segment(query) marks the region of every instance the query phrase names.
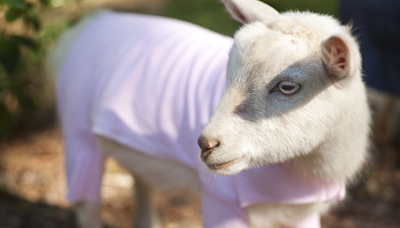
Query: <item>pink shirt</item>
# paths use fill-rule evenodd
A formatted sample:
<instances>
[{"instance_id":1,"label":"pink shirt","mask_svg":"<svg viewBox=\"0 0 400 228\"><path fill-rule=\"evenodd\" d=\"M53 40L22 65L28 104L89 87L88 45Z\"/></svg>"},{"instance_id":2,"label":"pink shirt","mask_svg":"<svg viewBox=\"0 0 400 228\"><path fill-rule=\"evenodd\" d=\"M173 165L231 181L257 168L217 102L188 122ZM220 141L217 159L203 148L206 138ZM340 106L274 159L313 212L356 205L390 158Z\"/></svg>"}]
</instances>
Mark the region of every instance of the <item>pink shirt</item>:
<instances>
[{"instance_id":1,"label":"pink shirt","mask_svg":"<svg viewBox=\"0 0 400 228\"><path fill-rule=\"evenodd\" d=\"M233 39L182 21L158 17L110 12L94 19L80 36L71 50L61 71L58 83L58 102L65 140L66 164L69 190L68 199L73 202L81 200L98 201L103 165L103 158L97 149L94 140L94 134L102 135L127 146L155 156L176 161L197 170L205 170L204 164L199 161L199 148L196 140L210 118L225 90L225 78L228 55ZM221 177L211 173L198 173L204 188L202 200L204 227L239 228L248 227L248 216L244 209L248 205L265 202L277 202L298 204L343 199L345 190L344 182L336 183L325 183L314 180L306 180L298 176L290 169L288 164L276 164L241 172L237 175Z\"/></svg>"}]
</instances>

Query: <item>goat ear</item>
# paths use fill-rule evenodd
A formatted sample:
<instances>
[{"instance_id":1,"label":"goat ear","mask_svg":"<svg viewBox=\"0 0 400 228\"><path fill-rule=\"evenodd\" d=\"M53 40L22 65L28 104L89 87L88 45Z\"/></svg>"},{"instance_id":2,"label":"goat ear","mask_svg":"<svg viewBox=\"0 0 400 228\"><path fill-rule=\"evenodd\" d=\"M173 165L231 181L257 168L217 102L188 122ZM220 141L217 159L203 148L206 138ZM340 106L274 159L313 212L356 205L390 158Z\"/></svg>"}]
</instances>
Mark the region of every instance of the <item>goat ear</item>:
<instances>
[{"instance_id":1,"label":"goat ear","mask_svg":"<svg viewBox=\"0 0 400 228\"><path fill-rule=\"evenodd\" d=\"M263 21L268 20L274 17L279 15L279 12L270 6L258 0L222 0L226 7L229 12L234 19L244 24L250 23L256 21Z\"/></svg>"},{"instance_id":2,"label":"goat ear","mask_svg":"<svg viewBox=\"0 0 400 228\"><path fill-rule=\"evenodd\" d=\"M321 47L322 58L326 65L329 71L334 75L339 78L341 78L352 75L354 72L354 68L356 64L353 54L357 54L351 51L352 45L349 39L343 35L334 35L327 39L322 42Z\"/></svg>"}]
</instances>

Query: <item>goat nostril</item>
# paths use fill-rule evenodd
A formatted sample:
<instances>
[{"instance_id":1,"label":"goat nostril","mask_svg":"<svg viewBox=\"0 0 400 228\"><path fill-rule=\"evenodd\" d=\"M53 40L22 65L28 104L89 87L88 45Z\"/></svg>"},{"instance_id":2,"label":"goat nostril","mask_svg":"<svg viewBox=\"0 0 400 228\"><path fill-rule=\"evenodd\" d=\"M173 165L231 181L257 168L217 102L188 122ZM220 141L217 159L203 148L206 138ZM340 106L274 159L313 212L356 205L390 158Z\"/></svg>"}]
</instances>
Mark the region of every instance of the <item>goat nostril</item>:
<instances>
[{"instance_id":1,"label":"goat nostril","mask_svg":"<svg viewBox=\"0 0 400 228\"><path fill-rule=\"evenodd\" d=\"M211 150L219 146L220 144L220 142L216 139L208 139L205 137L201 135L198 140L199 147L201 148L201 153L209 152Z\"/></svg>"}]
</instances>

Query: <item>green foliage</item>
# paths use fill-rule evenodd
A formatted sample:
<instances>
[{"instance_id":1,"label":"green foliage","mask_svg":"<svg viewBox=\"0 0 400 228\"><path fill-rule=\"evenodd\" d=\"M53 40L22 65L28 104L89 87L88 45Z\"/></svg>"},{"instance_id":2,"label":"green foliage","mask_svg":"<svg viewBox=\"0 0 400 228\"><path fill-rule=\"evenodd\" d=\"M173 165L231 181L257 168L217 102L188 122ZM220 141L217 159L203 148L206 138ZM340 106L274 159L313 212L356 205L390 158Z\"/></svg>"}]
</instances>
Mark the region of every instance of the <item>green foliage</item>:
<instances>
[{"instance_id":1,"label":"green foliage","mask_svg":"<svg viewBox=\"0 0 400 228\"><path fill-rule=\"evenodd\" d=\"M164 11L163 16L171 17L186 21L188 21L217 32L230 36L239 28L241 24L233 20L226 11L223 5L220 0L171 0Z\"/></svg>"},{"instance_id":2,"label":"green foliage","mask_svg":"<svg viewBox=\"0 0 400 228\"><path fill-rule=\"evenodd\" d=\"M12 8L22 9L25 8L26 4L24 0L0 0L0 4L5 5L7 5Z\"/></svg>"},{"instance_id":3,"label":"green foliage","mask_svg":"<svg viewBox=\"0 0 400 228\"><path fill-rule=\"evenodd\" d=\"M0 62L5 68L8 72L14 72L19 62L20 56L20 50L18 46L18 43L10 39L2 39L0 43Z\"/></svg>"},{"instance_id":4,"label":"green foliage","mask_svg":"<svg viewBox=\"0 0 400 228\"><path fill-rule=\"evenodd\" d=\"M41 30L41 25L37 10L42 7L46 7L50 2L47 0L41 0L39 5L34 5L23 0L0 0L0 12L5 12L5 19L11 24L17 20L22 20L26 29L26 35L17 35L4 31L0 31L0 137L5 136L16 124L19 115L30 115L35 111L37 106L34 95L32 91L38 83L37 78L27 73L27 68L26 60L28 53L36 52L38 53L42 52L41 43L35 40L35 36Z\"/></svg>"},{"instance_id":5,"label":"green foliage","mask_svg":"<svg viewBox=\"0 0 400 228\"><path fill-rule=\"evenodd\" d=\"M220 0L170 0L163 14L163 16L171 17L191 22L207 28L214 31L230 36L242 25L232 19L231 19ZM308 10L314 12L335 15L337 14L337 8L338 0L323 0L325 1L317 0L262 0L276 9L281 12L292 10L298 10L303 11Z\"/></svg>"},{"instance_id":6,"label":"green foliage","mask_svg":"<svg viewBox=\"0 0 400 228\"><path fill-rule=\"evenodd\" d=\"M16 36L12 34L6 34L2 33L0 39L0 65L1 63L8 73L13 73L17 68L20 62L21 50L24 46L32 49L37 50L39 45L31 38L27 36ZM13 22L20 18L25 22L27 28L33 28L37 33L41 27L40 21L38 17L37 11L37 7L30 3L26 3L25 0L0 0L0 6L4 6L0 9L6 9L5 17L8 22ZM50 2L47 0L41 0L42 5L47 6Z\"/></svg>"}]
</instances>

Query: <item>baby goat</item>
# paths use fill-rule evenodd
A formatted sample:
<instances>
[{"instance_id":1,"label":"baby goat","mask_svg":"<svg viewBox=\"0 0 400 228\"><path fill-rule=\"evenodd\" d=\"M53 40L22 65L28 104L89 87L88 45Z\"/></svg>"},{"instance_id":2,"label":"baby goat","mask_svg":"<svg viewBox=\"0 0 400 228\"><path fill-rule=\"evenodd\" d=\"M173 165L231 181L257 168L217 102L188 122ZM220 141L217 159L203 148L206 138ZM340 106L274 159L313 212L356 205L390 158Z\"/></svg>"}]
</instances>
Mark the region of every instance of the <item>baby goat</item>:
<instances>
[{"instance_id":1,"label":"baby goat","mask_svg":"<svg viewBox=\"0 0 400 228\"><path fill-rule=\"evenodd\" d=\"M365 89L361 74L361 58L357 43L351 35L349 27L342 26L332 17L305 12L289 12L281 14L269 6L257 0L223 0L230 14L245 25L236 32L233 40L191 24L171 19L149 16L107 12L92 14L66 33L52 53L51 63L54 74L59 75L57 86L58 104L64 133L69 194L68 199L76 205L81 227L100 227L99 206L99 195L104 156L112 156L135 175L136 201L136 227L160 227L148 189L152 186L161 189L185 188L202 195L203 226L224 228L275 227L320 228L319 214L344 197L345 183L353 178L362 165L366 155L370 118Z\"/></svg>"}]
</instances>

